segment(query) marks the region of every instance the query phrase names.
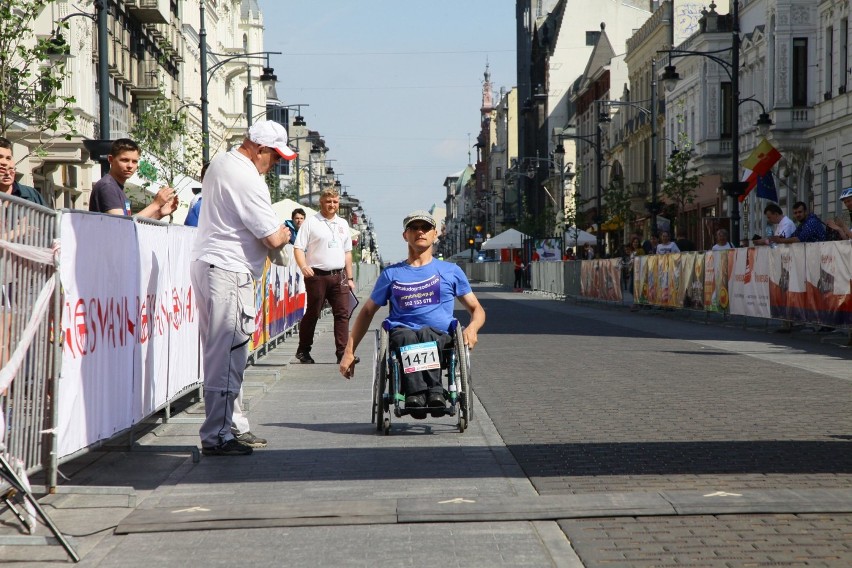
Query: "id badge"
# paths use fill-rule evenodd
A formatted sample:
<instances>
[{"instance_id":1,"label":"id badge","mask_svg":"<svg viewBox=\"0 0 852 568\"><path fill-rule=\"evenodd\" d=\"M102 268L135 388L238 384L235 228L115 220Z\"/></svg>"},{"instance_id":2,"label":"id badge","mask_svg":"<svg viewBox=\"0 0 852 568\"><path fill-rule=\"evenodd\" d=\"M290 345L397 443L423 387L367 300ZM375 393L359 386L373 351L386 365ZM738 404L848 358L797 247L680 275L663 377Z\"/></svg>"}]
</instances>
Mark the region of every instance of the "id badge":
<instances>
[{"instance_id":1,"label":"id badge","mask_svg":"<svg viewBox=\"0 0 852 568\"><path fill-rule=\"evenodd\" d=\"M440 369L440 362L437 345L436 341L408 345L400 347L400 352L404 374L405 373L435 369Z\"/></svg>"},{"instance_id":2,"label":"id badge","mask_svg":"<svg viewBox=\"0 0 852 568\"><path fill-rule=\"evenodd\" d=\"M338 243L335 238L335 240L328 241L328 245L327 245L329 249L333 249L338 247Z\"/></svg>"}]
</instances>

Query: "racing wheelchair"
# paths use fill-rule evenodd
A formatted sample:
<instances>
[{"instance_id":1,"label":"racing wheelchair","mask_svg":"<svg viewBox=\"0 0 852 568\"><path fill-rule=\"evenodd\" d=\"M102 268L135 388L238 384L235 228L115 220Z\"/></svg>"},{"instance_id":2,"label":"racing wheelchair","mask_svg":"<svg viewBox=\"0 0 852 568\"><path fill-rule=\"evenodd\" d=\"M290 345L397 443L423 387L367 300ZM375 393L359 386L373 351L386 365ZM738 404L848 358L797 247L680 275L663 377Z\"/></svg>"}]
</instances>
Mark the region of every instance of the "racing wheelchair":
<instances>
[{"instance_id":1,"label":"racing wheelchair","mask_svg":"<svg viewBox=\"0 0 852 568\"><path fill-rule=\"evenodd\" d=\"M399 418L420 409L408 409L404 407L405 393L401 392L401 381L404 367L412 365L439 364L444 376L444 397L448 404L443 408L428 408L433 416L449 415L457 417L457 426L460 433L464 432L473 418L472 393L469 348L465 345L462 333L463 327L458 320L453 320L449 330L452 340L438 355L438 361L424 360L419 359L432 359L427 353L424 357L424 351L410 348L428 344L407 345L399 350L390 349L388 322L383 322L381 329L376 330L376 347L374 359L372 390L372 423L376 424L376 429L389 436L391 428L391 415Z\"/></svg>"}]
</instances>

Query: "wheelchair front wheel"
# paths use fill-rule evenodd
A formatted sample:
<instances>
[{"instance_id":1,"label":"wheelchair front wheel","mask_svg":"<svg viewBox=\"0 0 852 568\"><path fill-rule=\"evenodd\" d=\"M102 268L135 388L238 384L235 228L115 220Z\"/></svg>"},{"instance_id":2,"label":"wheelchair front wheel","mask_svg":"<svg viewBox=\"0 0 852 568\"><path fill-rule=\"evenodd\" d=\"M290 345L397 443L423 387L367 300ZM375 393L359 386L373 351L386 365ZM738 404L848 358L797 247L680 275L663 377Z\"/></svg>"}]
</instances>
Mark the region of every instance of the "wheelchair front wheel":
<instances>
[{"instance_id":1,"label":"wheelchair front wheel","mask_svg":"<svg viewBox=\"0 0 852 568\"><path fill-rule=\"evenodd\" d=\"M373 405L372 410L372 422L376 424L376 430L381 432L384 427L384 422L388 423L387 429L389 430L389 419L383 419L385 408L384 394L387 387L387 375L388 333L384 330L377 330L377 341L378 347L375 364L372 400Z\"/></svg>"}]
</instances>

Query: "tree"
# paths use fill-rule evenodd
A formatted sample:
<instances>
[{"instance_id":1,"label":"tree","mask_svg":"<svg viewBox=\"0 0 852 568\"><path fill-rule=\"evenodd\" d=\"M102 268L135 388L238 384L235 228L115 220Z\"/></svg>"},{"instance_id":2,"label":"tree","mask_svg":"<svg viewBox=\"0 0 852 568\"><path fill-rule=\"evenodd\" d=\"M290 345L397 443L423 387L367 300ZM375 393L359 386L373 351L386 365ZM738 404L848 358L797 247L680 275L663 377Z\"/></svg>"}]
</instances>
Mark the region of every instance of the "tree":
<instances>
[{"instance_id":1,"label":"tree","mask_svg":"<svg viewBox=\"0 0 852 568\"><path fill-rule=\"evenodd\" d=\"M564 216L564 224L566 228L571 227L575 228L575 233L572 237L576 238L582 225L587 225L586 220L586 213L581 210L591 200L582 198L579 190L580 180L582 176L581 168L578 168L573 180L574 184L574 189L570 200L566 200ZM569 231L569 237L571 236Z\"/></svg>"},{"instance_id":2,"label":"tree","mask_svg":"<svg viewBox=\"0 0 852 568\"><path fill-rule=\"evenodd\" d=\"M604 195L604 200L607 213L610 218L617 218L621 220L625 226L629 226L632 222L635 214L632 208L632 194L629 189L625 186L623 178L618 177L611 181Z\"/></svg>"},{"instance_id":3,"label":"tree","mask_svg":"<svg viewBox=\"0 0 852 568\"><path fill-rule=\"evenodd\" d=\"M156 164L144 158L140 161L139 174L150 182L161 180L172 187L179 175L198 176L201 168L201 133L191 129L185 115L175 115L162 87L158 98L142 101L134 126L129 133L140 146L144 153L155 158Z\"/></svg>"},{"instance_id":4,"label":"tree","mask_svg":"<svg viewBox=\"0 0 852 568\"><path fill-rule=\"evenodd\" d=\"M695 169L689 166L694 152L693 145L685 133L681 132L678 138L679 144L679 149L672 153L668 160L666 168L666 176L660 193L675 206L673 225L677 224L677 220L684 211L686 204L694 203L695 193L699 185L699 177Z\"/></svg>"},{"instance_id":5,"label":"tree","mask_svg":"<svg viewBox=\"0 0 852 568\"><path fill-rule=\"evenodd\" d=\"M61 135L69 140L74 132L75 119L70 106L77 101L73 98L57 94L67 74L64 55L69 51L66 45L55 38L36 38L33 33L34 21L54 0L17 0L0 2L0 136L6 137L14 124L22 122L28 126L28 132L38 133L39 144L34 151L39 152L49 141ZM58 24L60 30L66 24Z\"/></svg>"}]
</instances>

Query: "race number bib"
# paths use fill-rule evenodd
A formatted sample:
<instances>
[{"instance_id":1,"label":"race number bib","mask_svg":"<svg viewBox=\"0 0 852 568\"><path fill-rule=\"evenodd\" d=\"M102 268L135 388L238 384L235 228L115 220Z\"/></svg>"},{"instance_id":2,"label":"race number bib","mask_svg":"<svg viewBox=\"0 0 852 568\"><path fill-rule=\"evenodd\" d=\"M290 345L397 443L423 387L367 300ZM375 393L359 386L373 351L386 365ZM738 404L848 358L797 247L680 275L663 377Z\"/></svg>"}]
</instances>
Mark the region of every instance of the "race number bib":
<instances>
[{"instance_id":1,"label":"race number bib","mask_svg":"<svg viewBox=\"0 0 852 568\"><path fill-rule=\"evenodd\" d=\"M440 360L436 341L403 346L400 348L403 370L406 374L412 372L434 369L440 369Z\"/></svg>"}]
</instances>

